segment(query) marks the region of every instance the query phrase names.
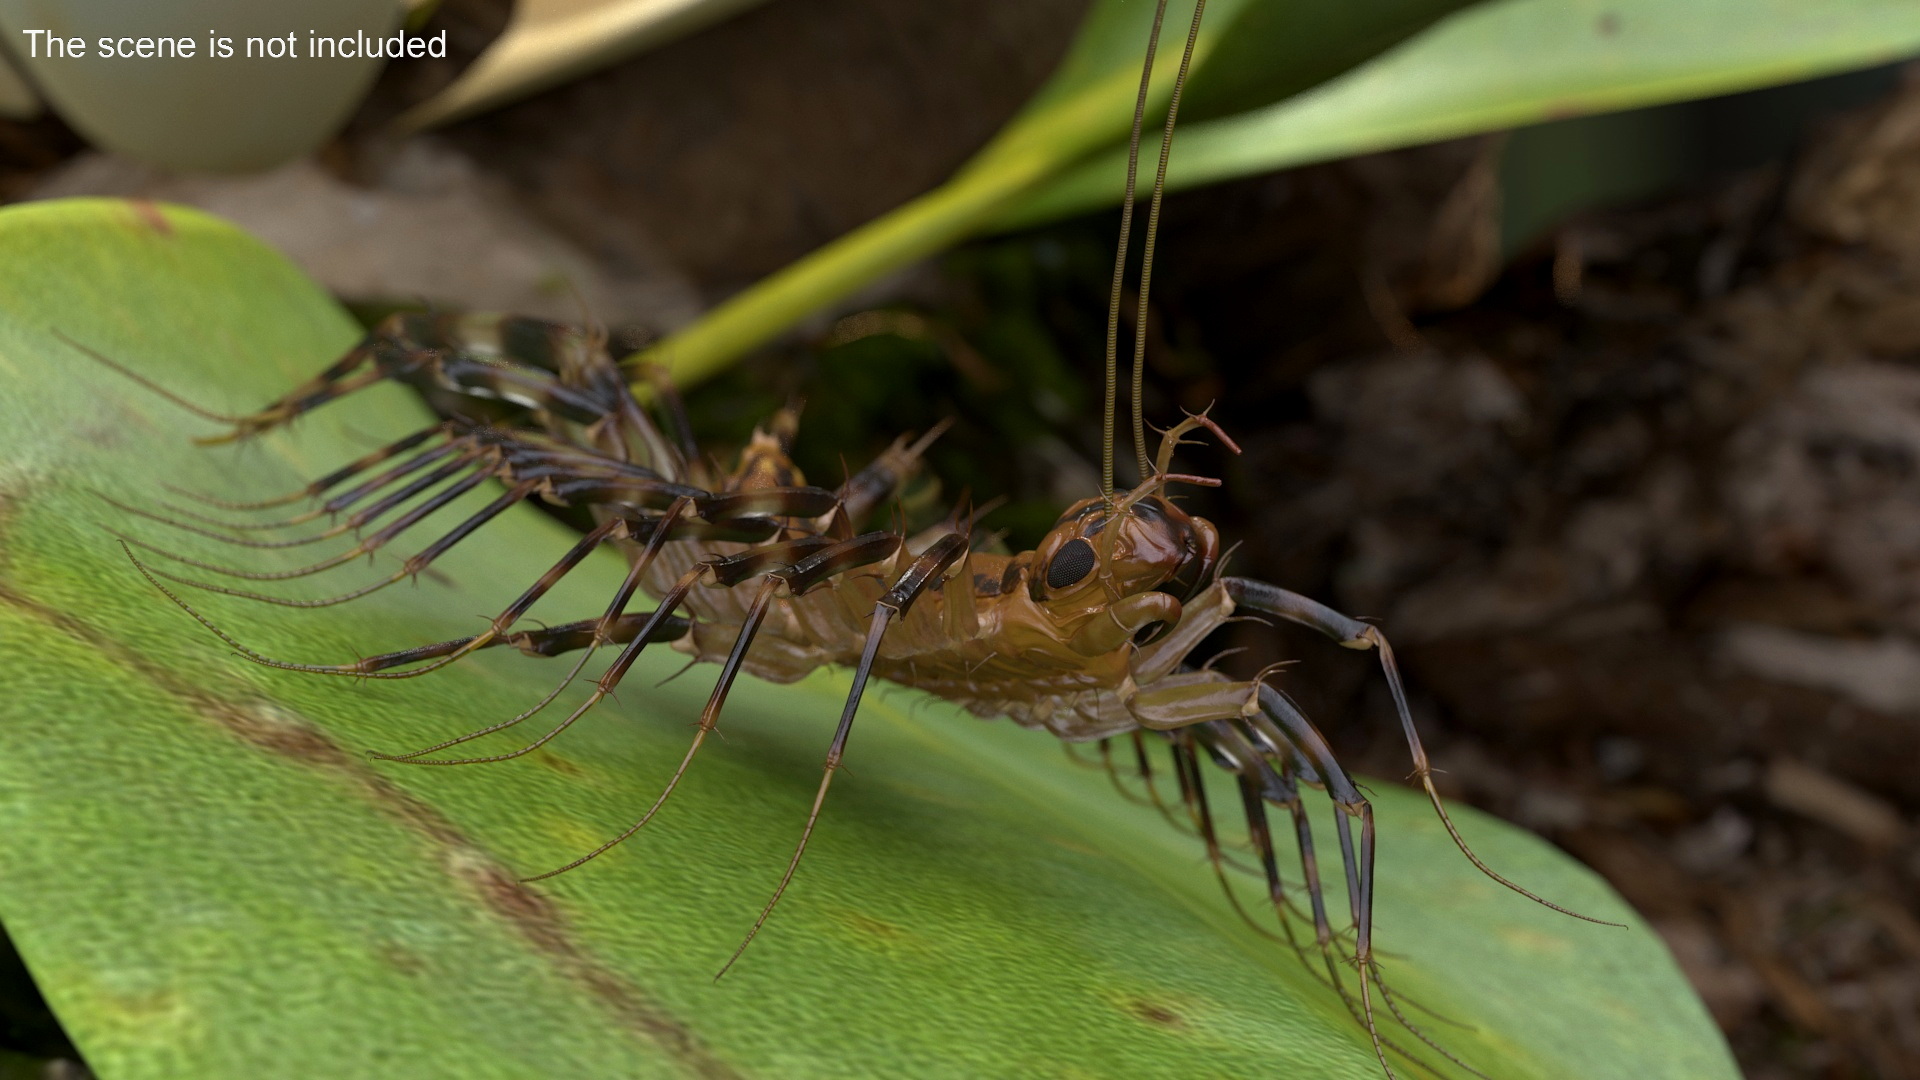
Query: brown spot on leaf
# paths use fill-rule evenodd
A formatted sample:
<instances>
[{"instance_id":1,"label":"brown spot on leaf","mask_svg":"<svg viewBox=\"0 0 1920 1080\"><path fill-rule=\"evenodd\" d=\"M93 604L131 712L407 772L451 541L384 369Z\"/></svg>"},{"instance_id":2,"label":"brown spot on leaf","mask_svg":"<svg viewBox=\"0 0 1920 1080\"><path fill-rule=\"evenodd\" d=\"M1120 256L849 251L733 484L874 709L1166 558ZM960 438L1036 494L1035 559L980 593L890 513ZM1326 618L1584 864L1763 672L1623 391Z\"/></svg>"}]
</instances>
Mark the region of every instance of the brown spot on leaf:
<instances>
[{"instance_id":1,"label":"brown spot on leaf","mask_svg":"<svg viewBox=\"0 0 1920 1080\"><path fill-rule=\"evenodd\" d=\"M404 945L394 942L385 942L376 951L376 956L382 963L404 975L412 976L421 974L426 969L426 962L420 954Z\"/></svg>"},{"instance_id":2,"label":"brown spot on leaf","mask_svg":"<svg viewBox=\"0 0 1920 1080\"><path fill-rule=\"evenodd\" d=\"M1167 1005L1144 998L1130 998L1125 1001L1124 1008L1130 1014L1150 1024L1170 1029L1184 1029L1186 1025L1184 1018Z\"/></svg>"},{"instance_id":3,"label":"brown spot on leaf","mask_svg":"<svg viewBox=\"0 0 1920 1080\"><path fill-rule=\"evenodd\" d=\"M854 911L845 911L843 915L844 921L855 930L863 935L883 940L898 939L904 932L903 928L891 923Z\"/></svg>"},{"instance_id":4,"label":"brown spot on leaf","mask_svg":"<svg viewBox=\"0 0 1920 1080\"><path fill-rule=\"evenodd\" d=\"M173 227L156 204L152 200L141 198L125 200L137 219L155 232L165 236L171 236L174 231Z\"/></svg>"},{"instance_id":5,"label":"brown spot on leaf","mask_svg":"<svg viewBox=\"0 0 1920 1080\"><path fill-rule=\"evenodd\" d=\"M541 750L532 755L532 760L545 767L565 776L572 777L579 777L583 771L579 765L565 758L546 750Z\"/></svg>"}]
</instances>

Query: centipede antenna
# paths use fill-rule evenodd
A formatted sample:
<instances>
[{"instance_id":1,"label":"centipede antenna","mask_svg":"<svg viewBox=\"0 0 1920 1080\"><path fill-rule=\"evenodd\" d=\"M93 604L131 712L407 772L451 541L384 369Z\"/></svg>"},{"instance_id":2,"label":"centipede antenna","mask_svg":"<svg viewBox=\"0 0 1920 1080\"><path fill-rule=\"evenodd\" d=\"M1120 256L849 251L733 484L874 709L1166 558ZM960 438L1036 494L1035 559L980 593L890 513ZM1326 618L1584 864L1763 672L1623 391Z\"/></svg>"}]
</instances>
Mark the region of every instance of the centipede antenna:
<instances>
[{"instance_id":1,"label":"centipede antenna","mask_svg":"<svg viewBox=\"0 0 1920 1080\"><path fill-rule=\"evenodd\" d=\"M1147 45L1131 130L1120 228L1111 291L1105 358L1105 387L1102 448L1102 494L1110 498L1114 493L1114 443L1117 401L1119 320L1122 300L1127 251L1129 245L1137 180L1139 149L1155 55L1168 0L1158 0Z\"/></svg>"},{"instance_id":2,"label":"centipede antenna","mask_svg":"<svg viewBox=\"0 0 1920 1080\"><path fill-rule=\"evenodd\" d=\"M1206 0L1196 0L1195 8L1169 104L1151 198L1148 220L1143 245L1135 335L1131 401L1133 436L1138 468L1143 479L1151 474L1145 446L1143 407L1144 373L1151 277L1166 178L1178 109L1196 45L1205 7Z\"/></svg>"}]
</instances>

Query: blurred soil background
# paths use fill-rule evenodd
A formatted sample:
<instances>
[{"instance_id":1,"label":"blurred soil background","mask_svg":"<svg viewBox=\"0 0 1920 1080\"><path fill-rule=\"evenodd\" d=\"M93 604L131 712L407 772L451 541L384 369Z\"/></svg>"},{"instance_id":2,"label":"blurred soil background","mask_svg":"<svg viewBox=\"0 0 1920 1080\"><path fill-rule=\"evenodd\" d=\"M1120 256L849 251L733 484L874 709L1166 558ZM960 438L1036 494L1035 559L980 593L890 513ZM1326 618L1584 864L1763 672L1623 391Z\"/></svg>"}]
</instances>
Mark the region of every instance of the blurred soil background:
<instances>
[{"instance_id":1,"label":"blurred soil background","mask_svg":"<svg viewBox=\"0 0 1920 1080\"><path fill-rule=\"evenodd\" d=\"M1920 77L1886 69L1791 87L1336 162L1187 192L1170 199L1150 319L1149 418L1209 406L1246 453L1195 452L1188 466L1227 481L1188 500L1240 544L1233 567L1382 620L1404 662L1444 792L1543 834L1604 875L1656 924L1754 1078L1920 1078L1920 337ZM196 203L233 218L282 248L361 311L419 302L604 321L635 342L688 322L705 306L941 181L1015 112L1063 50L1081 12L1078 0L785 0L570 86L430 135L396 140L382 123L443 85L505 25L504 0L453 0L436 15L457 56L394 66L350 130L316 159L252 178L177 177L89 152L56 121L0 125L0 198L112 193ZM903 432L958 418L932 456L940 498L1009 499L985 524L1021 547L1098 484L1098 383L1115 213L980 241L891 279L689 396L696 423L712 446L737 445L775 407L805 398L799 458L829 484ZM1356 767L1386 779L1409 768L1371 659L1283 629L1236 627L1224 665L1247 672L1295 657L1283 680ZM0 1075L85 1075L15 963L0 973Z\"/></svg>"}]
</instances>

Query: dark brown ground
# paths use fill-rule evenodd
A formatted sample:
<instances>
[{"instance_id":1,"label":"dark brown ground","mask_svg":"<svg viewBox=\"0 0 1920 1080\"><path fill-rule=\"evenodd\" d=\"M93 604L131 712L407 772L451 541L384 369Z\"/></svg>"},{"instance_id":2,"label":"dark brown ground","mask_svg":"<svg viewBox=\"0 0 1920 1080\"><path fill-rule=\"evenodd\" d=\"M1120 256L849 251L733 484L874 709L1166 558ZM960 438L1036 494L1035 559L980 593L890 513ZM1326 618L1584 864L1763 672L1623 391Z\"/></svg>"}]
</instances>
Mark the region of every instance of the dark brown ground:
<instances>
[{"instance_id":1,"label":"dark brown ground","mask_svg":"<svg viewBox=\"0 0 1920 1080\"><path fill-rule=\"evenodd\" d=\"M1381 619L1403 657L1447 793L1539 831L1600 871L1658 925L1755 1078L1920 1078L1920 329L1920 89L1817 128L1787 156L1634 207L1583 215L1506 261L1499 247L1498 142L1478 139L1260 177L1176 197L1157 273L1149 414L1208 405L1247 450L1241 459L1193 458L1229 484L1196 504L1243 544L1234 567ZM1064 44L1080 5L1072 0L999 0L960 7L901 0L784 0L658 54L446 132L445 139L514 191L525 207L614 267L665 253L715 299L938 181L1016 108ZM1089 361L1098 355L1114 221L1105 216L971 245L867 304L912 318L848 323L769 353L692 397L698 422L717 438L735 438L792 391L812 391L801 449L817 476L946 414L962 420L935 460L947 487L1014 497L994 524L1028 540L1090 477L1098 422ZM1246 670L1283 655L1304 659L1284 679L1365 772L1394 777L1407 769L1368 659L1262 629L1235 638ZM345 176L388 151L372 125L450 74L422 68L392 72L362 123L326 159ZM76 145L57 124L0 125L0 193L10 197ZM499 24L499 4L464 3L443 12L476 50Z\"/></svg>"}]
</instances>

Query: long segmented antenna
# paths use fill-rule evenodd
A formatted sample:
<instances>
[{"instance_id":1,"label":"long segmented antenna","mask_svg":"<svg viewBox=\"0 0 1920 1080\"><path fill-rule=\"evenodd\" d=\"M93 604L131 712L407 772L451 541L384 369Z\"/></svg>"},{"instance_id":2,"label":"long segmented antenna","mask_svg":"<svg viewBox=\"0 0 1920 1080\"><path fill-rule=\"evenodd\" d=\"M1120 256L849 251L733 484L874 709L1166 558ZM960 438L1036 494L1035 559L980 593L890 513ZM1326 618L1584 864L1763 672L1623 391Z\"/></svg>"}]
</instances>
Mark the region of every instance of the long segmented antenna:
<instances>
[{"instance_id":1,"label":"long segmented antenna","mask_svg":"<svg viewBox=\"0 0 1920 1080\"><path fill-rule=\"evenodd\" d=\"M1111 498L1114 492L1114 441L1117 399L1119 322L1127 254L1130 237L1137 179L1139 148L1157 46L1168 0L1158 0L1145 54L1130 137L1121 221L1111 291L1105 357L1105 388L1102 449L1102 494Z\"/></svg>"},{"instance_id":2,"label":"long segmented antenna","mask_svg":"<svg viewBox=\"0 0 1920 1080\"><path fill-rule=\"evenodd\" d=\"M1179 105L1194 53L1207 0L1196 0L1194 12L1169 103L1154 183L1142 253L1142 267L1138 296L1131 401L1133 438L1138 468L1143 479L1150 475L1144 435L1143 402L1144 372L1150 288L1157 234L1171 149ZM1136 123L1131 156L1137 157L1139 131ZM1132 169L1130 165L1128 185L1128 206L1132 201Z\"/></svg>"}]
</instances>

